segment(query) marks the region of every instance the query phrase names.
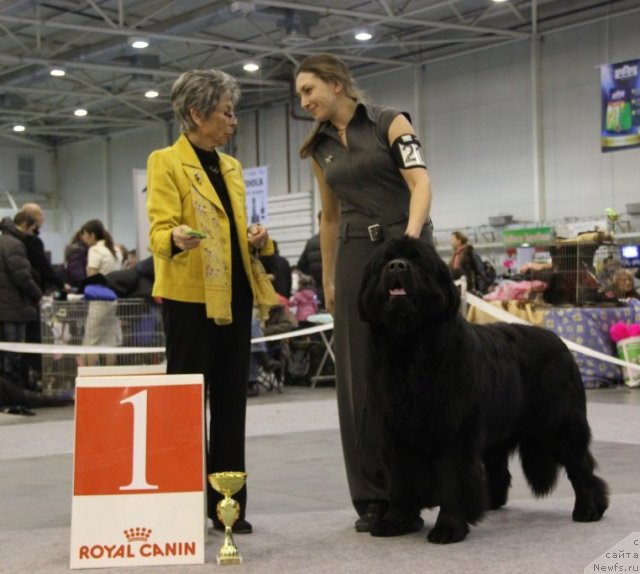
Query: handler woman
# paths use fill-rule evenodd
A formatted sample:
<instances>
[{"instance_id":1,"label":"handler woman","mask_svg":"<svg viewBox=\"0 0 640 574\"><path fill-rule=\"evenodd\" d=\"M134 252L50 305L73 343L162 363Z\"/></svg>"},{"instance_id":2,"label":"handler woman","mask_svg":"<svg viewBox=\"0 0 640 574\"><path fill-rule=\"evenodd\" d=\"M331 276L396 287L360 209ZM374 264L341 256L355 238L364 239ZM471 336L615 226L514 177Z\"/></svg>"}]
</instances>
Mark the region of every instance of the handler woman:
<instances>
[{"instance_id":1,"label":"handler woman","mask_svg":"<svg viewBox=\"0 0 640 574\"><path fill-rule=\"evenodd\" d=\"M253 298L265 312L277 302L269 280L249 251L259 249L262 256L272 254L273 246L265 228L254 225L248 232L245 205L245 190L240 163L232 157L216 150L233 136L238 122L233 110L240 96L237 81L224 72L210 69L186 71L172 86L171 102L182 133L173 146L153 152L148 159L147 208L150 221L150 248L154 256L155 276L153 295L162 298L163 321L166 339L167 374L203 373L208 394L211 417L207 453L207 472L245 471L245 423ZM246 518L246 486L234 497L241 503L241 516L232 529L237 533L251 533L252 527ZM208 514L217 530L225 529L216 516L216 504L221 497L207 484Z\"/></svg>"},{"instance_id":2,"label":"handler woman","mask_svg":"<svg viewBox=\"0 0 640 574\"><path fill-rule=\"evenodd\" d=\"M320 232L326 307L335 316L336 384L343 451L350 491L354 506L360 516L355 525L357 532L368 532L386 510L386 482L380 452L380 435L368 401L368 382L373 375L369 327L359 319L357 297L364 266L381 240L404 235L431 241L430 211L431 188L420 146L407 113L367 104L343 61L329 54L317 54L303 60L296 71L296 90L302 106L317 121L300 151L301 158L310 157L313 171L319 185L322 207ZM416 516L416 528L421 527L420 519Z\"/></svg>"}]
</instances>

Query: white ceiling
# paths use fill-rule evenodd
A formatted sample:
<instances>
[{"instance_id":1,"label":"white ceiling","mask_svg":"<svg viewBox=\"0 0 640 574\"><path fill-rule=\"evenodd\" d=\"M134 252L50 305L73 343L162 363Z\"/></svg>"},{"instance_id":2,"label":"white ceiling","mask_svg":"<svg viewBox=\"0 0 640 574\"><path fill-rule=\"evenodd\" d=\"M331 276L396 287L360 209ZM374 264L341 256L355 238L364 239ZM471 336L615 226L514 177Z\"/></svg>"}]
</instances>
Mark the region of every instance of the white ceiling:
<instances>
[{"instance_id":1,"label":"white ceiling","mask_svg":"<svg viewBox=\"0 0 640 574\"><path fill-rule=\"evenodd\" d=\"M50 147L99 135L105 135L173 118L168 97L172 82L184 69L216 67L226 70L242 82L240 109L250 109L291 100L291 80L296 64L307 55L327 50L345 59L356 79L435 61L514 42L529 42L533 34L543 35L640 10L639 0L508 0L500 4L489 0L309 0L297 1L257 0L250 2L194 0L0 0L0 136ZM152 45L142 52L129 47L129 38L145 36ZM244 72L241 65L248 59L257 59L263 68L255 74ZM366 27L374 34L371 42L356 42L354 32ZM48 75L53 64L65 66L67 74L61 79ZM146 86L155 85L161 96L151 101L143 96ZM80 104L89 111L85 118L76 118L72 113ZM25 123L26 131L19 135L12 131L15 122Z\"/></svg>"}]
</instances>

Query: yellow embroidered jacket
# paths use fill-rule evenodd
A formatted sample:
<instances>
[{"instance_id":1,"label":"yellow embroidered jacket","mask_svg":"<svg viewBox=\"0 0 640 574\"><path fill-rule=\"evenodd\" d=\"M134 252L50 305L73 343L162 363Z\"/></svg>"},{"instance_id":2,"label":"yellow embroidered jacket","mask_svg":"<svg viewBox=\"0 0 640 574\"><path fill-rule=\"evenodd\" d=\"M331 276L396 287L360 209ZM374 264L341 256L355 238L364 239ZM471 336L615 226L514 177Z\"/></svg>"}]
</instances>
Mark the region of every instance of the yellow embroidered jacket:
<instances>
[{"instance_id":1,"label":"yellow embroidered jacket","mask_svg":"<svg viewBox=\"0 0 640 574\"><path fill-rule=\"evenodd\" d=\"M231 324L231 255L229 219L218 196L186 136L182 134L172 146L152 152L148 159L147 172L147 209L150 222L150 249L154 257L155 278L153 296L186 302L207 304L207 315L220 324ZM233 157L220 153L220 170L226 184L234 215L243 264L257 302L266 306L276 304L266 276L257 272L251 261L247 236L247 221L245 199L245 187L240 163ZM182 223L207 234L198 248L172 254L171 230ZM270 238L260 255L273 254L273 244Z\"/></svg>"}]
</instances>

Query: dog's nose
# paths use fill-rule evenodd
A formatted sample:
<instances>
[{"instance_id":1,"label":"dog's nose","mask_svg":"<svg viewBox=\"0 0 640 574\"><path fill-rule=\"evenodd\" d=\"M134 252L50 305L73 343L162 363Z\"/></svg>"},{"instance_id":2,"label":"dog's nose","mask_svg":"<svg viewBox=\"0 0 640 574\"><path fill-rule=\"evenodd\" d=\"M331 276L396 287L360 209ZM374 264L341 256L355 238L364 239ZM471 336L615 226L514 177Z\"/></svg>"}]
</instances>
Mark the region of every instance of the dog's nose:
<instances>
[{"instance_id":1,"label":"dog's nose","mask_svg":"<svg viewBox=\"0 0 640 574\"><path fill-rule=\"evenodd\" d=\"M407 270L408 266L407 262L403 259L395 259L390 261L387 265L388 270L394 272L403 272Z\"/></svg>"}]
</instances>

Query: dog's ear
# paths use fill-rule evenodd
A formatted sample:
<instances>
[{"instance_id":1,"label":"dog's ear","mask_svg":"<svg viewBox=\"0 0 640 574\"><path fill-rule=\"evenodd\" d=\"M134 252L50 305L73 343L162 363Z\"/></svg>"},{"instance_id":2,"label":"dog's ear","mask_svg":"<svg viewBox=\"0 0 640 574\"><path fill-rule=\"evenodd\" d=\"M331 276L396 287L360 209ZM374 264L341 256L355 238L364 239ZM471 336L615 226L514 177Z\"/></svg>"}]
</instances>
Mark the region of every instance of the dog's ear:
<instances>
[{"instance_id":1,"label":"dog's ear","mask_svg":"<svg viewBox=\"0 0 640 574\"><path fill-rule=\"evenodd\" d=\"M431 277L442 298L442 307L439 307L438 315L447 318L454 316L458 311L460 303L460 295L457 287L453 281L451 275L449 268L432 245L424 242L416 243L421 251L421 259L425 262L424 272Z\"/></svg>"},{"instance_id":2,"label":"dog's ear","mask_svg":"<svg viewBox=\"0 0 640 574\"><path fill-rule=\"evenodd\" d=\"M445 311L446 316L450 317L455 316L459 309L461 301L459 290L452 278L450 270L446 264L440 257L434 249L434 253L438 264L438 277L439 283L444 292L446 300Z\"/></svg>"}]
</instances>

